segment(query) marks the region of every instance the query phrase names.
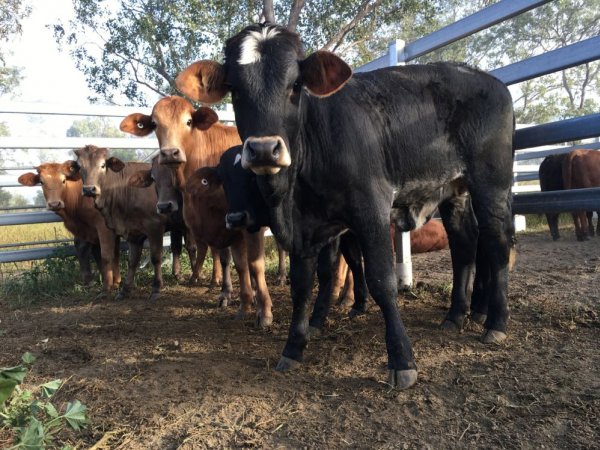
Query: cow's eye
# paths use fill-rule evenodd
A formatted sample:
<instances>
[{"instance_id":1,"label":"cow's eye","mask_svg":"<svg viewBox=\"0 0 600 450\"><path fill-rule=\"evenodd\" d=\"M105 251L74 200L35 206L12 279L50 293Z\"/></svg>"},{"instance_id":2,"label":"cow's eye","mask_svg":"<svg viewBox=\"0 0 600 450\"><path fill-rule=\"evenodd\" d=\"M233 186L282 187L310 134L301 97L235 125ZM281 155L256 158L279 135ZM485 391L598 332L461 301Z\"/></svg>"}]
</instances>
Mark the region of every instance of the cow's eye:
<instances>
[{"instance_id":1,"label":"cow's eye","mask_svg":"<svg viewBox=\"0 0 600 450\"><path fill-rule=\"evenodd\" d=\"M156 123L153 119L151 122L151 126L154 130L156 127Z\"/></svg>"},{"instance_id":2,"label":"cow's eye","mask_svg":"<svg viewBox=\"0 0 600 450\"><path fill-rule=\"evenodd\" d=\"M191 127L192 123L192 119L191 118L187 120L186 125L189 127Z\"/></svg>"},{"instance_id":3,"label":"cow's eye","mask_svg":"<svg viewBox=\"0 0 600 450\"><path fill-rule=\"evenodd\" d=\"M300 81L296 81L294 84L292 89L295 94L299 93L302 88L302 83Z\"/></svg>"},{"instance_id":4,"label":"cow's eye","mask_svg":"<svg viewBox=\"0 0 600 450\"><path fill-rule=\"evenodd\" d=\"M207 179L202 179L201 181L202 185L207 186L209 184Z\"/></svg>"},{"instance_id":5,"label":"cow's eye","mask_svg":"<svg viewBox=\"0 0 600 450\"><path fill-rule=\"evenodd\" d=\"M101 169L105 169L106 168L106 164L107 163L103 162L100 167Z\"/></svg>"},{"instance_id":6,"label":"cow's eye","mask_svg":"<svg viewBox=\"0 0 600 450\"><path fill-rule=\"evenodd\" d=\"M40 185L44 185L44 184L43 180L40 180Z\"/></svg>"},{"instance_id":7,"label":"cow's eye","mask_svg":"<svg viewBox=\"0 0 600 450\"><path fill-rule=\"evenodd\" d=\"M66 184L66 179L63 179L62 182L64 184Z\"/></svg>"}]
</instances>

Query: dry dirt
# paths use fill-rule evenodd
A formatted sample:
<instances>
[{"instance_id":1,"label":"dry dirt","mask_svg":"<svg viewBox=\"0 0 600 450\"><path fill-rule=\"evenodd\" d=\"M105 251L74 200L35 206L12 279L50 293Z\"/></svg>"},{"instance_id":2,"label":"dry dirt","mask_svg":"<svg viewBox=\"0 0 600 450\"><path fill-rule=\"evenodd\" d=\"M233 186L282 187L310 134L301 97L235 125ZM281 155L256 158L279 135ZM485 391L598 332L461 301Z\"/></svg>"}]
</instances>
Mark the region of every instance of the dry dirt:
<instances>
[{"instance_id":1,"label":"dry dirt","mask_svg":"<svg viewBox=\"0 0 600 450\"><path fill-rule=\"evenodd\" d=\"M88 406L92 422L84 433L64 436L83 449L101 440L100 449L284 448L598 448L600 440L600 237L583 243L575 241L573 232L566 231L562 241L552 242L547 233L519 235L519 259L510 280L511 332L505 346L487 347L478 341L480 330L472 324L461 334L446 334L437 327L445 313L451 277L448 251L414 257L415 277L421 287L399 297L400 308L413 343L419 370L419 382L406 392L391 391L384 382L386 371L383 319L374 304L366 315L351 321L337 308L332 311L326 332L308 345L305 363L293 373L283 374L273 371L286 338L290 312L288 288L273 288L275 324L269 331L255 330L252 321L232 321L234 308L216 309L217 290L200 287L168 286L158 304L145 304L149 287L139 287L137 296L121 303L66 299L59 305L43 305L22 310L9 310L5 304L1 306L0 366L14 365L26 350L38 356L29 384L60 377L69 381L57 396L60 403L76 398Z\"/></svg>"}]
</instances>

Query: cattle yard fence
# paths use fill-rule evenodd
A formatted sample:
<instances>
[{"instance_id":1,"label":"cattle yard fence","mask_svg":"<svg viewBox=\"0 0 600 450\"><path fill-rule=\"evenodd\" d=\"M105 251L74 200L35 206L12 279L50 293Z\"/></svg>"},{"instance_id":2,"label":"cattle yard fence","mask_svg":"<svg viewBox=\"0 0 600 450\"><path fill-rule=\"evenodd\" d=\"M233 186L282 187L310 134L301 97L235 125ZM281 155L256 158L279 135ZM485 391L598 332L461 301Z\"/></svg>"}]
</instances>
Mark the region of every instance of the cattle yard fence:
<instances>
[{"instance_id":1,"label":"cattle yard fence","mask_svg":"<svg viewBox=\"0 0 600 450\"><path fill-rule=\"evenodd\" d=\"M539 163L522 166L519 162L543 158L548 155L568 152L573 148L600 149L600 142L595 142L573 147L564 143L600 137L600 113L565 120L520 128L515 133L515 154L513 210L516 214L553 212L566 212L579 209L600 210L600 188L545 193L537 192L522 192L533 188L520 186L519 182L536 180ZM399 39L390 43L386 54L355 70L362 72L406 63L466 37L543 5L553 0L502 0L424 37L408 44ZM489 71L507 85L511 85L600 59L600 35ZM142 149L151 154L158 149L156 137L144 138L34 138L0 137L0 150L3 154L20 149L53 149L65 151L65 160L70 157L69 150L89 144L116 149ZM72 107L60 105L26 104L0 102L0 122L4 114L49 115L103 117L123 117L142 108L136 108L91 105L84 107ZM5 208L0 209L0 233L3 225L17 225L60 221L59 217L49 211L30 211L44 207L32 205ZM63 244L64 240L35 242L46 247L13 251L5 249L35 244L30 242L12 243L0 247L0 263L21 261L44 258L52 255L56 247L48 244ZM401 250L398 263L401 285L412 285L412 275L409 252ZM33 167L11 166L0 169L14 175L14 181L0 183L0 187L21 187L16 181L18 173ZM221 121L234 122L233 112L229 109L218 113ZM406 235L398 239L406 241ZM30 212L10 212L18 210Z\"/></svg>"}]
</instances>

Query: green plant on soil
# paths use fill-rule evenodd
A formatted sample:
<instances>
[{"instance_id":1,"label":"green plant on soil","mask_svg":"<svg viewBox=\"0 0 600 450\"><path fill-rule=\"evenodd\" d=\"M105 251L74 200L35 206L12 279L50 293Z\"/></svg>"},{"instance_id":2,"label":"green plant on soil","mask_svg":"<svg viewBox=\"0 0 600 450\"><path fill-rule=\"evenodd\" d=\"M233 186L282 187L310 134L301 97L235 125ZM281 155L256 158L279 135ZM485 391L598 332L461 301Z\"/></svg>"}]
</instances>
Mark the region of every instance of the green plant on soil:
<instances>
[{"instance_id":1,"label":"green plant on soil","mask_svg":"<svg viewBox=\"0 0 600 450\"><path fill-rule=\"evenodd\" d=\"M58 379L42 384L32 389L24 389L20 386L36 358L28 352L22 356L22 363L16 366L8 368L0 368L0 425L3 431L7 431L14 436L12 444L7 450L25 449L30 450L53 448L60 448L64 450L73 448L67 445L60 447L57 443L57 434L67 428L78 431L87 425L88 421L86 412L87 408L77 400L67 403L64 407L58 408L52 402L53 397L63 384L62 380Z\"/></svg>"}]
</instances>

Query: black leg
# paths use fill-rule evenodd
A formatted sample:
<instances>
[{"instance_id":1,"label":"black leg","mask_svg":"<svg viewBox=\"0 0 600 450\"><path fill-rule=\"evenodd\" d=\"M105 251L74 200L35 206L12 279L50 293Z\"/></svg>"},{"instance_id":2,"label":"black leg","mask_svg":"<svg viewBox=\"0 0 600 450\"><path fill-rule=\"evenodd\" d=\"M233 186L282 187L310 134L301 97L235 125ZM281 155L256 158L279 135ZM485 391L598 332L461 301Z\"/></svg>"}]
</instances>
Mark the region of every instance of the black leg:
<instances>
[{"instance_id":1,"label":"black leg","mask_svg":"<svg viewBox=\"0 0 600 450\"><path fill-rule=\"evenodd\" d=\"M339 249L339 239L338 239L322 248L317 259L317 265L318 291L313 310L309 323L310 331L312 333L323 328L330 307L333 288L333 278L336 259Z\"/></svg>"},{"instance_id":2,"label":"black leg","mask_svg":"<svg viewBox=\"0 0 600 450\"><path fill-rule=\"evenodd\" d=\"M438 207L447 233L451 255L453 272L453 284L451 296L451 306L442 325L444 329L462 329L471 297L477 249L478 230L469 195L460 195L445 201Z\"/></svg>"},{"instance_id":3,"label":"black leg","mask_svg":"<svg viewBox=\"0 0 600 450\"><path fill-rule=\"evenodd\" d=\"M290 271L291 293L293 307L292 316L288 338L280 360L277 366L277 370L281 371L285 371L293 368L297 363L302 361L303 352L307 344L308 316L308 301L313 285L316 262L316 258L303 258L290 252Z\"/></svg>"},{"instance_id":4,"label":"black leg","mask_svg":"<svg viewBox=\"0 0 600 450\"><path fill-rule=\"evenodd\" d=\"M367 309L368 288L367 287L362 260L362 253L358 239L352 232L347 232L340 237L340 249L344 257L353 276L354 282L354 303L348 315L352 317L365 313Z\"/></svg>"}]
</instances>

